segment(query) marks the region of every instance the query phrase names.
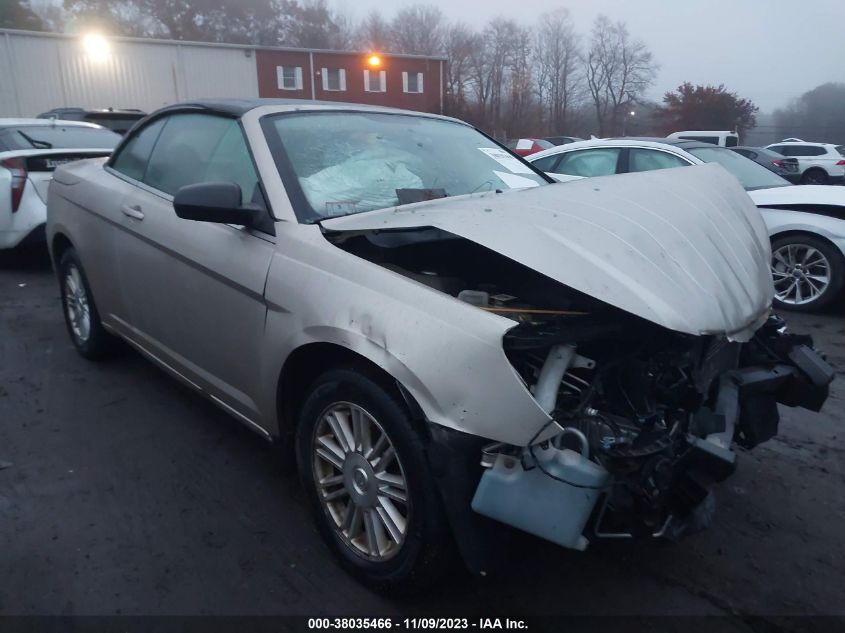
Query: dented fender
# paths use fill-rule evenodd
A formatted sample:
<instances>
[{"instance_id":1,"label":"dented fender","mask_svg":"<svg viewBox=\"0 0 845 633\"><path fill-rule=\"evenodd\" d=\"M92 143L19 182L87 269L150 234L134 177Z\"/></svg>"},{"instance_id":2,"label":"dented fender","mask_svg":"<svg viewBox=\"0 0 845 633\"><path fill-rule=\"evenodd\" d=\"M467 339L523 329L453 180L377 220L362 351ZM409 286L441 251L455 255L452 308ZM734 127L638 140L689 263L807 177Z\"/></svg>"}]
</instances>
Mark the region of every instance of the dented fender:
<instances>
[{"instance_id":1,"label":"dented fender","mask_svg":"<svg viewBox=\"0 0 845 633\"><path fill-rule=\"evenodd\" d=\"M513 321L489 313L334 247L328 249L318 226L292 225L299 239L289 243L297 253L276 253L271 264L265 294L268 307L266 326L269 344L262 373L269 384L278 379L286 358L296 349L310 343L331 343L350 350L373 362L398 381L415 399L429 421L459 431L515 445L526 445L543 426L549 425L550 417L540 408L508 360L501 343L505 332L515 325ZM275 411L275 403L264 402L265 411Z\"/></svg>"}]
</instances>

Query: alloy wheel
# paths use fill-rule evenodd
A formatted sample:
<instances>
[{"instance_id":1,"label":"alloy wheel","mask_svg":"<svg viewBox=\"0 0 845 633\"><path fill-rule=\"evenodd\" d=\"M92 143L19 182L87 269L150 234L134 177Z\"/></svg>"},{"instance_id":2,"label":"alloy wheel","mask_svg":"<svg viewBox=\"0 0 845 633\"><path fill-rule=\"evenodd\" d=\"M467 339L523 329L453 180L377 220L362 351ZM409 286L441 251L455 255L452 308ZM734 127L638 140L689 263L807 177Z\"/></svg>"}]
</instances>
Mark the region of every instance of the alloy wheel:
<instances>
[{"instance_id":1,"label":"alloy wheel","mask_svg":"<svg viewBox=\"0 0 845 633\"><path fill-rule=\"evenodd\" d=\"M81 342L86 342L90 336L91 324L91 313L87 293L81 275L77 266L71 264L66 271L64 279L64 292L65 308L70 326L74 336Z\"/></svg>"},{"instance_id":2,"label":"alloy wheel","mask_svg":"<svg viewBox=\"0 0 845 633\"><path fill-rule=\"evenodd\" d=\"M829 287L831 280L831 264L824 254L812 246L804 244L786 244L773 251L771 267L774 283L776 298L784 304L803 305L817 300Z\"/></svg>"},{"instance_id":3,"label":"alloy wheel","mask_svg":"<svg viewBox=\"0 0 845 633\"><path fill-rule=\"evenodd\" d=\"M372 561L385 561L394 556L404 544L410 522L411 505L403 466L389 437L372 415L358 405L346 401L333 404L325 410L315 428L312 440L312 463L314 479L319 499L337 534L345 545L357 555Z\"/></svg>"}]
</instances>

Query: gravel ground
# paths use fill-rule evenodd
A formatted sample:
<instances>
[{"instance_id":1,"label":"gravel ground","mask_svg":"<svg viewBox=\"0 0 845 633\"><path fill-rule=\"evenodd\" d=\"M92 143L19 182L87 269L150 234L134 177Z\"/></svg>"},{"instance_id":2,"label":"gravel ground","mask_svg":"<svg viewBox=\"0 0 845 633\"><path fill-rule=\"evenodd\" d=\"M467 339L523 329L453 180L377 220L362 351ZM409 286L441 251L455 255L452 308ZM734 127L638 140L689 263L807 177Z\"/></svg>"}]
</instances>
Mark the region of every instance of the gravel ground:
<instances>
[{"instance_id":1,"label":"gravel ground","mask_svg":"<svg viewBox=\"0 0 845 633\"><path fill-rule=\"evenodd\" d=\"M845 615L845 410L845 379L837 380L822 414L784 408L779 437L741 456L738 472L717 490L718 518L710 529L675 545L599 543L585 553L570 552L527 536L518 539L504 573L479 579L459 574L429 594L397 602L369 592L336 567L309 520L297 482L278 467L277 454L253 434L133 352L99 365L77 356L64 330L55 281L43 252L31 251L0 256L0 614L8 615L210 614L215 615L339 615L381 616L420 613L443 615L471 612L490 617L516 615L741 615L718 623L732 630L758 629L743 617L759 615L777 631L812 627L813 620L779 620L776 616ZM794 331L810 332L835 365L845 368L845 318L836 315L786 315Z\"/></svg>"}]
</instances>

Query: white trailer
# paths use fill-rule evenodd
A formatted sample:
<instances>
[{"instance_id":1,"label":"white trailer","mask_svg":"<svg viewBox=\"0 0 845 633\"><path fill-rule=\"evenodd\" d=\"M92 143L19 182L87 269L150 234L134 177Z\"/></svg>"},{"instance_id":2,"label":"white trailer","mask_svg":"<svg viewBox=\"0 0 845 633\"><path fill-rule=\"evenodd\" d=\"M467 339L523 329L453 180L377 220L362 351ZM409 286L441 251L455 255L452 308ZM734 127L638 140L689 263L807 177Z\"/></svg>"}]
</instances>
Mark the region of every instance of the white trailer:
<instances>
[{"instance_id":1,"label":"white trailer","mask_svg":"<svg viewBox=\"0 0 845 633\"><path fill-rule=\"evenodd\" d=\"M30 117L57 107L108 108L137 108L148 112L174 102L207 97L253 98L258 96L255 47L239 45L203 43L121 37L98 38L89 36L0 29L0 117Z\"/></svg>"}]
</instances>

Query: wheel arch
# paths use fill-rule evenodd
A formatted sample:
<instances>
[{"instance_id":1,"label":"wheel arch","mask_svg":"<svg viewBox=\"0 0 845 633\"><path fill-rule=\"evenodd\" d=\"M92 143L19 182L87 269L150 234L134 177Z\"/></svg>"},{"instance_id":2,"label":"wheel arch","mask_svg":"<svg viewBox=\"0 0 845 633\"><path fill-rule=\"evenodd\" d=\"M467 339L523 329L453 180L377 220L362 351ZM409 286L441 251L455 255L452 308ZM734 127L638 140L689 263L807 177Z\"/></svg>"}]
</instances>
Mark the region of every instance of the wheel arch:
<instances>
[{"instance_id":1,"label":"wheel arch","mask_svg":"<svg viewBox=\"0 0 845 633\"><path fill-rule=\"evenodd\" d=\"M773 245L775 240L785 237L794 236L806 236L823 242L834 249L837 252L845 259L845 253L842 252L842 248L826 236L819 233L803 229L786 229L770 235L770 240Z\"/></svg>"},{"instance_id":2,"label":"wheel arch","mask_svg":"<svg viewBox=\"0 0 845 633\"><path fill-rule=\"evenodd\" d=\"M426 418L421 407L412 394L403 386L401 382L371 359L353 350L333 342L310 342L302 345L293 350L286 359L279 374L276 387L276 403L279 437L284 441L290 438L294 432L299 411L305 399L307 389L320 375L333 368L345 365L357 367L378 381L382 386L391 391L406 405L413 420L424 423Z\"/></svg>"},{"instance_id":3,"label":"wheel arch","mask_svg":"<svg viewBox=\"0 0 845 633\"><path fill-rule=\"evenodd\" d=\"M53 235L49 245L51 257L55 268L57 268L63 254L69 249L74 248L72 241L67 236L64 232L58 231Z\"/></svg>"},{"instance_id":4,"label":"wheel arch","mask_svg":"<svg viewBox=\"0 0 845 633\"><path fill-rule=\"evenodd\" d=\"M822 172L828 176L830 175L826 168L820 165L812 165L803 171L801 175L812 172Z\"/></svg>"},{"instance_id":5,"label":"wheel arch","mask_svg":"<svg viewBox=\"0 0 845 633\"><path fill-rule=\"evenodd\" d=\"M817 174L822 175L827 182L832 176L824 166L818 165L814 165L809 167L801 172L801 179L803 183L808 175Z\"/></svg>"}]
</instances>

